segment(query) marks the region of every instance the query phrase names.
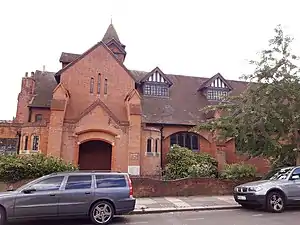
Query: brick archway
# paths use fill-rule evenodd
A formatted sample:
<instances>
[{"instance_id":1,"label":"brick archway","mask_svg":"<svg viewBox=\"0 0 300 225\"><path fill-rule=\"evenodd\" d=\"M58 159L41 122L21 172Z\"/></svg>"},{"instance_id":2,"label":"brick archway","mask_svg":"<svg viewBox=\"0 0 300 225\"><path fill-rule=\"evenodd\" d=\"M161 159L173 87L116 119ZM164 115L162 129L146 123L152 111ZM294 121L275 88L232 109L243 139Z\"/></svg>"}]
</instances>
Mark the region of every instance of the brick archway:
<instances>
[{"instance_id":1,"label":"brick archway","mask_svg":"<svg viewBox=\"0 0 300 225\"><path fill-rule=\"evenodd\" d=\"M109 143L99 140L91 140L93 141L89 141L81 143L79 147L79 152L78 163L80 170L111 170L112 152L112 145Z\"/></svg>"},{"instance_id":2,"label":"brick archway","mask_svg":"<svg viewBox=\"0 0 300 225\"><path fill-rule=\"evenodd\" d=\"M80 169L87 170L116 170L116 140L117 134L104 130L100 129L96 130L95 129L91 130L84 130L76 133L77 138L77 147L75 152L74 163L79 165Z\"/></svg>"}]
</instances>

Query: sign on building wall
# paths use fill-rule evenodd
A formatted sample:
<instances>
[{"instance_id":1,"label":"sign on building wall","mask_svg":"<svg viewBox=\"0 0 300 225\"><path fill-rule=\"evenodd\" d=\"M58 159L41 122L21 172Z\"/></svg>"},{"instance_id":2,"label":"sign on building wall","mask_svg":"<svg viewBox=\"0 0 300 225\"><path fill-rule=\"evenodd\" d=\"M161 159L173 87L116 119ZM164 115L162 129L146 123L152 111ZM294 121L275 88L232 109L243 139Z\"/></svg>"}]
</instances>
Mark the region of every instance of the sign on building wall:
<instances>
[{"instance_id":1,"label":"sign on building wall","mask_svg":"<svg viewBox=\"0 0 300 225\"><path fill-rule=\"evenodd\" d=\"M16 154L17 152L18 138L0 138L0 154Z\"/></svg>"}]
</instances>

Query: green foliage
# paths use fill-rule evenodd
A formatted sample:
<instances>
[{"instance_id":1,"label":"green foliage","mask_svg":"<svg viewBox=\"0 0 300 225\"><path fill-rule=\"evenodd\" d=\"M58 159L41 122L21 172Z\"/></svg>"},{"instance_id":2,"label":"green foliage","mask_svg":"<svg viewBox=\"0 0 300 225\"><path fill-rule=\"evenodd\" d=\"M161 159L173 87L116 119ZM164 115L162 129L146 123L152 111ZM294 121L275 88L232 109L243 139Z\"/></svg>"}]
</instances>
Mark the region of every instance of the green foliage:
<instances>
[{"instance_id":1,"label":"green foliage","mask_svg":"<svg viewBox=\"0 0 300 225\"><path fill-rule=\"evenodd\" d=\"M221 172L220 174L220 178L225 179L238 180L252 178L256 177L256 169L253 165L243 164L227 164Z\"/></svg>"},{"instance_id":2,"label":"green foliage","mask_svg":"<svg viewBox=\"0 0 300 225\"><path fill-rule=\"evenodd\" d=\"M217 167L218 163L213 157L205 153L195 153L189 149L181 147L177 145L173 145L172 148L167 155L167 159L168 163L165 169L165 178L170 180L191 177L216 177L218 172Z\"/></svg>"},{"instance_id":3,"label":"green foliage","mask_svg":"<svg viewBox=\"0 0 300 225\"><path fill-rule=\"evenodd\" d=\"M34 154L30 155L0 155L0 181L9 182L14 182L26 179L32 179L37 178L41 176L56 172L68 171L72 171L77 170L77 167L69 163L67 163L60 159L54 157L50 157L40 154Z\"/></svg>"},{"instance_id":4,"label":"green foliage","mask_svg":"<svg viewBox=\"0 0 300 225\"><path fill-rule=\"evenodd\" d=\"M236 141L236 146L237 150L243 153L247 153L252 156L264 156L277 161L287 157L291 163L296 156L294 149L300 150L300 143L298 131L300 127L300 84L299 69L296 64L297 64L298 57L292 54L291 49L292 38L284 34L281 27L277 26L275 30L275 36L269 42L269 47L261 52L257 61L250 61L251 64L255 66L254 73L242 77L249 83L243 93L237 96L231 96L218 105L207 107L203 111L219 110L224 114L222 117L210 120L195 127L192 131L209 130L214 133L216 138L221 139L225 139L229 137L234 137ZM287 144L295 146L294 148L285 148ZM299 164L300 162L300 153L298 153Z\"/></svg>"}]
</instances>

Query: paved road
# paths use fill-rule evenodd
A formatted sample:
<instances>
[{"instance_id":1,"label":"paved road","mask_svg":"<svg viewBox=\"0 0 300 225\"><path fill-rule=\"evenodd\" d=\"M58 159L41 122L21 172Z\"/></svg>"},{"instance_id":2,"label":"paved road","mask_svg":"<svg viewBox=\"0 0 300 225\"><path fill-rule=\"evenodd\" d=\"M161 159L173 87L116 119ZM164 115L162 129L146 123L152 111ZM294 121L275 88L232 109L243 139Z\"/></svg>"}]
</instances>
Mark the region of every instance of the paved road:
<instances>
[{"instance_id":1,"label":"paved road","mask_svg":"<svg viewBox=\"0 0 300 225\"><path fill-rule=\"evenodd\" d=\"M120 217L116 218L112 224L116 224L139 225L154 225L158 224L169 225L214 225L218 224L227 225L267 225L265 224L280 225L286 224L293 225L299 225L299 220L300 210L289 210L283 213L279 214L265 213L267 212L259 211L239 209L235 210L213 211L189 212L168 213L162 214L156 214L134 215ZM44 222L43 221L42 225L90 225L89 221L85 220L80 221ZM28 225L40 225L41 221L36 223L31 223L25 224ZM21 225L25 225L24 223Z\"/></svg>"}]
</instances>

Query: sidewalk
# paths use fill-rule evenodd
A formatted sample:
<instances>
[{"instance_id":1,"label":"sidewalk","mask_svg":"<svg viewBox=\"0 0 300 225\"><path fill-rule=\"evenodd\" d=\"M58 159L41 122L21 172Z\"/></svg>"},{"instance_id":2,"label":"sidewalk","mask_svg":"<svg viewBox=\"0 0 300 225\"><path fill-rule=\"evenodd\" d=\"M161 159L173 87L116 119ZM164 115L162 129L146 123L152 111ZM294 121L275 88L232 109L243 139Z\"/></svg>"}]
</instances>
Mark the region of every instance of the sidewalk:
<instances>
[{"instance_id":1,"label":"sidewalk","mask_svg":"<svg viewBox=\"0 0 300 225\"><path fill-rule=\"evenodd\" d=\"M133 214L152 213L171 212L178 211L188 211L207 210L211 210L232 209L241 207L234 200L233 196L192 196L188 197L164 197L142 198L138 198L136 201L136 206Z\"/></svg>"}]
</instances>

